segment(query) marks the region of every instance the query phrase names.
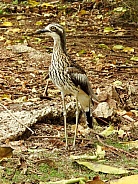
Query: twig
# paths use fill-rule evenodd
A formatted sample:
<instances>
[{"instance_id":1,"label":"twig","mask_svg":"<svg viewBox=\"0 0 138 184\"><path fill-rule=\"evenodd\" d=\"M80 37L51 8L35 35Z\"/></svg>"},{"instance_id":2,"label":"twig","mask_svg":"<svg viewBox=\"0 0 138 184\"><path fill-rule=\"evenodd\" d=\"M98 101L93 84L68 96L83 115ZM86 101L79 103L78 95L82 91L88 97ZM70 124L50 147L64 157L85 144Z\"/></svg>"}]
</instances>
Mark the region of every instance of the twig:
<instances>
[{"instance_id":1,"label":"twig","mask_svg":"<svg viewBox=\"0 0 138 184\"><path fill-rule=\"evenodd\" d=\"M83 37L88 38L95 38L93 39L98 38L96 39L100 38L98 39L102 38L106 38L105 39L107 38L116 39L122 39L120 38L125 39L132 39L136 37L137 36L131 35L125 35L121 36L113 35L99 35L89 34L85 35L85 36L81 34L80 36L79 34L77 35L73 34L75 35L67 35L68 40L69 39L72 39L72 37L75 38L73 37L78 38L85 38ZM37 33L29 33L26 35L31 36L32 36L36 34ZM38 35L39 38L44 38L46 37L42 35Z\"/></svg>"},{"instance_id":2,"label":"twig","mask_svg":"<svg viewBox=\"0 0 138 184\"><path fill-rule=\"evenodd\" d=\"M129 60L130 56L126 56L114 54L106 54L107 58L109 56L113 56L117 57L121 58L119 57L128 58Z\"/></svg>"},{"instance_id":3,"label":"twig","mask_svg":"<svg viewBox=\"0 0 138 184\"><path fill-rule=\"evenodd\" d=\"M18 118L17 120L17 117L12 114L6 107L5 105L4 107L4 105L0 103L0 106L2 106L14 119L20 124L25 127L30 131L31 131L32 134L34 134L34 131L26 125L22 123Z\"/></svg>"},{"instance_id":4,"label":"twig","mask_svg":"<svg viewBox=\"0 0 138 184\"><path fill-rule=\"evenodd\" d=\"M30 136L28 139L28 140L37 138L38 140L38 138L42 139L43 138L56 139L64 139L64 137L59 136L61 137L57 136ZM101 137L104 138L106 138L104 136L97 133L92 130L90 131L95 134L96 134L96 135ZM76 138L76 140L81 140L90 141L90 139L84 138ZM68 137L68 139L73 139L73 137Z\"/></svg>"},{"instance_id":5,"label":"twig","mask_svg":"<svg viewBox=\"0 0 138 184\"><path fill-rule=\"evenodd\" d=\"M109 38L114 39L114 38L118 39L116 38L121 39L121 38L124 39L131 39L137 37L134 35L121 35L123 36L117 35L98 35L90 34L86 34L85 37L98 38ZM68 35L68 37L71 37L69 38L74 37L84 38L84 35L80 34L82 35Z\"/></svg>"},{"instance_id":6,"label":"twig","mask_svg":"<svg viewBox=\"0 0 138 184\"><path fill-rule=\"evenodd\" d=\"M49 80L47 80L47 83L44 90L43 95L44 96L48 96L48 91L47 93Z\"/></svg>"},{"instance_id":7,"label":"twig","mask_svg":"<svg viewBox=\"0 0 138 184\"><path fill-rule=\"evenodd\" d=\"M94 118L96 118L103 122L107 125L110 124L108 122L97 116ZM98 135L98 134L97 133L97 135Z\"/></svg>"},{"instance_id":8,"label":"twig","mask_svg":"<svg viewBox=\"0 0 138 184\"><path fill-rule=\"evenodd\" d=\"M115 66L118 68L138 68L138 65L129 66L123 65L125 66L121 65L123 66Z\"/></svg>"},{"instance_id":9,"label":"twig","mask_svg":"<svg viewBox=\"0 0 138 184\"><path fill-rule=\"evenodd\" d=\"M136 158L137 160L138 156L132 154L122 149L116 148L112 146L110 146L106 144L102 141L98 135L96 136L99 142L103 145L108 148L112 151L113 149L113 153L115 151L126 154L128 156L133 157L131 158Z\"/></svg>"}]
</instances>

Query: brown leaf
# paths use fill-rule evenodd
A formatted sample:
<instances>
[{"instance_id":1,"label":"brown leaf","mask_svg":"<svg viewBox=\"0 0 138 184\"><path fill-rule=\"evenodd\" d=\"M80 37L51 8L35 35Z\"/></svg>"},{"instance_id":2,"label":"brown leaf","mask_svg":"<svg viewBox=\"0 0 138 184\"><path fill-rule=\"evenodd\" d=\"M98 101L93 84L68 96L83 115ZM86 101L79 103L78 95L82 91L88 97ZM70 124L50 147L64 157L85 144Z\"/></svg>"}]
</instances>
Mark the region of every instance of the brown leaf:
<instances>
[{"instance_id":1,"label":"brown leaf","mask_svg":"<svg viewBox=\"0 0 138 184\"><path fill-rule=\"evenodd\" d=\"M8 158L12 157L13 152L12 154L13 149L11 147L7 146L2 146L4 147L0 147L0 160L3 160L4 158Z\"/></svg>"},{"instance_id":2,"label":"brown leaf","mask_svg":"<svg viewBox=\"0 0 138 184\"><path fill-rule=\"evenodd\" d=\"M85 183L88 184L105 184L105 182L103 182L102 179L101 181L99 176L95 176L92 181L89 181Z\"/></svg>"}]
</instances>

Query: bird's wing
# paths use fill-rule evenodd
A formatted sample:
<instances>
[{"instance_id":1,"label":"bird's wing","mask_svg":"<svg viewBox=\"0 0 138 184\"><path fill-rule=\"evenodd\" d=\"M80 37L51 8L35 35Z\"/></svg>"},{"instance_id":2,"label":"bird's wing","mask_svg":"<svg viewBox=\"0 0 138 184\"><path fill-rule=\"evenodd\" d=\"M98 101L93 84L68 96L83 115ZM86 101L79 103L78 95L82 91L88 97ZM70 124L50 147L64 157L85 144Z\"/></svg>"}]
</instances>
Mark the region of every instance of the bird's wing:
<instances>
[{"instance_id":1,"label":"bird's wing","mask_svg":"<svg viewBox=\"0 0 138 184\"><path fill-rule=\"evenodd\" d=\"M66 71L69 75L72 81L75 85L76 86L83 90L87 95L91 96L94 101L98 101L96 95L95 96L94 92L91 87L85 72L80 66L75 63L74 62L72 66L71 64L68 68L67 66L67 71Z\"/></svg>"}]
</instances>

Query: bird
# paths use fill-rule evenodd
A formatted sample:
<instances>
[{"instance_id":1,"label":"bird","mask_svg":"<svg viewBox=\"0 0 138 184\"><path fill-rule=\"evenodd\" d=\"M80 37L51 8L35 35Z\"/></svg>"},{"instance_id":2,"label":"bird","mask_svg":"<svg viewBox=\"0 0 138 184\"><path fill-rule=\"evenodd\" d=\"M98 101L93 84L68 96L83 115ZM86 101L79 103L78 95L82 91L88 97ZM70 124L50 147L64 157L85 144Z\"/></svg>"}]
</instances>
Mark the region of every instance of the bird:
<instances>
[{"instance_id":1,"label":"bird","mask_svg":"<svg viewBox=\"0 0 138 184\"><path fill-rule=\"evenodd\" d=\"M91 104L93 104L93 101L98 101L97 97L92 89L86 73L82 67L73 60L71 58L67 53L66 44L66 36L65 29L60 24L56 23L50 23L45 27L36 31L37 34L45 33L47 36L51 36L52 37L54 41L53 50L51 61L51 63L49 67L49 76L50 78L57 87L60 90L63 103L63 107L64 125L66 148L68 147L67 126L67 113L65 101L65 96L68 95L72 95L75 97L76 101L76 120L75 133L73 143L73 147L75 147L76 137L77 133L77 129L79 118L79 102L81 106L81 107L85 113L87 121L88 127L93 128L93 122L91 110Z\"/></svg>"}]
</instances>

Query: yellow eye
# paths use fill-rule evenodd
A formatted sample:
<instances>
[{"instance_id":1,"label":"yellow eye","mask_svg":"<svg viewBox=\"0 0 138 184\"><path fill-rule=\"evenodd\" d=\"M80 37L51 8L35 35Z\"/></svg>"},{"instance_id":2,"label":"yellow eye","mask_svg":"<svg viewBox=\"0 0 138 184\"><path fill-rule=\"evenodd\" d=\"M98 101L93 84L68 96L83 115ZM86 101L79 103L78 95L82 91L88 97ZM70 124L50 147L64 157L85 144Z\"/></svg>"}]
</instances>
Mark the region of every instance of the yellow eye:
<instances>
[{"instance_id":1,"label":"yellow eye","mask_svg":"<svg viewBox=\"0 0 138 184\"><path fill-rule=\"evenodd\" d=\"M56 29L53 25L51 28L51 31L56 31Z\"/></svg>"}]
</instances>

